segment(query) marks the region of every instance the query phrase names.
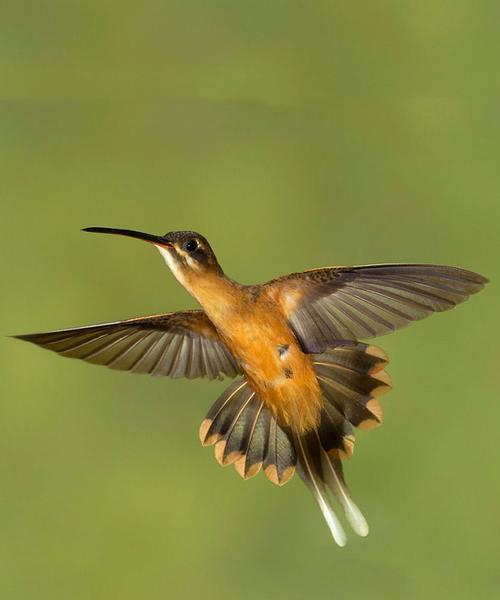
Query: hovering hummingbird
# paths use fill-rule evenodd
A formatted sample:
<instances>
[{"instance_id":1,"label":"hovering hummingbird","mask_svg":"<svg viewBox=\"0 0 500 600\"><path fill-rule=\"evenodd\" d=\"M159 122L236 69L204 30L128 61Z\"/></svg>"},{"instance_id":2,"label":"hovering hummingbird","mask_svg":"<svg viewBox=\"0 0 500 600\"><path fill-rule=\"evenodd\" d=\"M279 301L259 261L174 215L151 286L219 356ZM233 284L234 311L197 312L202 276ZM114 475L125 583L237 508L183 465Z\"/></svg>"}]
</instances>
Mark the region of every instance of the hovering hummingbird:
<instances>
[{"instance_id":1,"label":"hovering hummingbird","mask_svg":"<svg viewBox=\"0 0 500 600\"><path fill-rule=\"evenodd\" d=\"M473 272L454 267L425 264L382 264L348 267L326 267L283 276L260 285L241 285L225 275L205 237L193 231L177 231L158 236L129 230L92 227L83 231L123 235L149 242L157 248L178 281L199 303L203 310L189 310L72 329L16 336L66 356L117 369L162 376L215 379L224 377L237 378L216 401L201 424L199 434L202 445L215 445L215 457L222 466L234 464L237 473L246 479L255 476L261 468L272 483L282 486L297 472L315 498L337 544L345 546L346 535L331 505L329 493L338 501L354 531L364 537L368 532L367 522L353 500L344 480L342 461L354 452L354 428L369 430L382 422L382 410L378 398L390 389L390 380L385 370L389 358L380 348L358 341L389 333L434 312L449 310L483 288L487 279Z\"/></svg>"}]
</instances>

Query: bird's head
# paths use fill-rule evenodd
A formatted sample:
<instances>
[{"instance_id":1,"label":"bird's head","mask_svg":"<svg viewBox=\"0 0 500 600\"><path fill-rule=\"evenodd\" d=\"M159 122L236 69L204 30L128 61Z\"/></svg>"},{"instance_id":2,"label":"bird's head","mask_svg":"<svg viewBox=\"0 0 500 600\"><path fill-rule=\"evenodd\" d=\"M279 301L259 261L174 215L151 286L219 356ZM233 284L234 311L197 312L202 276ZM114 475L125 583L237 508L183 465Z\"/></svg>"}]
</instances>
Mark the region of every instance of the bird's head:
<instances>
[{"instance_id":1,"label":"bird's head","mask_svg":"<svg viewBox=\"0 0 500 600\"><path fill-rule=\"evenodd\" d=\"M156 246L174 275L180 283L189 289L194 278L210 275L223 275L214 253L205 237L195 231L177 231L169 232L162 236L154 235L131 230L99 227L90 227L83 230L89 232L121 235L138 239L148 242Z\"/></svg>"}]
</instances>

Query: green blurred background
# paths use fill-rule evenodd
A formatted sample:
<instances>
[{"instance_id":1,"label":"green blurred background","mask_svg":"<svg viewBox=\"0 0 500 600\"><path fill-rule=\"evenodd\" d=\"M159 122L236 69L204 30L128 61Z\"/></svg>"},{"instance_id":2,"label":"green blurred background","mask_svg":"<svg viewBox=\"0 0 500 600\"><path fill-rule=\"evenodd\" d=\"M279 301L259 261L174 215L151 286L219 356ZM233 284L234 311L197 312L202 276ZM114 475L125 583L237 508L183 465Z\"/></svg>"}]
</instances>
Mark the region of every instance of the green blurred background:
<instances>
[{"instance_id":1,"label":"green blurred background","mask_svg":"<svg viewBox=\"0 0 500 600\"><path fill-rule=\"evenodd\" d=\"M366 540L351 535L346 549L336 547L311 497L297 478L280 490L261 476L245 483L230 469L222 470L196 439L199 422L227 382L182 381L133 376L69 360L7 338L1 339L0 500L0 597L6 600L183 598L300 600L304 598L498 598L500 593L499 370L498 278L500 197L499 40L500 4L495 0L265 1L81 1L7 2L0 6L0 176L2 281L0 332L11 334L96 323L195 306L150 247L128 240L79 234L80 227L95 225L135 228L160 234L173 229L196 229L209 237L227 273L242 282L259 282L286 272L325 265L401 261L437 262L472 268L494 279L487 290L456 310L430 319L378 342L390 353L394 391L384 399L385 426L359 437L355 457L347 466L348 481L372 528Z\"/></svg>"}]
</instances>

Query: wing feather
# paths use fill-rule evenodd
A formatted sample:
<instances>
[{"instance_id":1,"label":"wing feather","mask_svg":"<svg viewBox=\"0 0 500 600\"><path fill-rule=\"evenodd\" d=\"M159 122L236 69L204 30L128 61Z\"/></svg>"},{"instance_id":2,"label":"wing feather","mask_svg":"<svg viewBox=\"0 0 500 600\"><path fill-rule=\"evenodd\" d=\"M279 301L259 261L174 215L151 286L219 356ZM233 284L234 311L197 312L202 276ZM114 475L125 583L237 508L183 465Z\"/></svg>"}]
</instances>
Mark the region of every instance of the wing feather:
<instances>
[{"instance_id":1,"label":"wing feather","mask_svg":"<svg viewBox=\"0 0 500 600\"><path fill-rule=\"evenodd\" d=\"M113 369L175 377L205 377L212 379L224 376L235 377L241 370L236 360L220 338L216 329L202 310L171 313L92 326L34 334L21 335L16 337L36 344L70 358L77 358L96 364L100 364Z\"/></svg>"},{"instance_id":2,"label":"wing feather","mask_svg":"<svg viewBox=\"0 0 500 600\"><path fill-rule=\"evenodd\" d=\"M488 280L476 273L459 268L428 264L388 264L347 267L332 267L297 273L273 280L264 285L264 293L279 305L306 352L322 352L339 340L361 340L389 333L436 312L449 310L483 288Z\"/></svg>"}]
</instances>

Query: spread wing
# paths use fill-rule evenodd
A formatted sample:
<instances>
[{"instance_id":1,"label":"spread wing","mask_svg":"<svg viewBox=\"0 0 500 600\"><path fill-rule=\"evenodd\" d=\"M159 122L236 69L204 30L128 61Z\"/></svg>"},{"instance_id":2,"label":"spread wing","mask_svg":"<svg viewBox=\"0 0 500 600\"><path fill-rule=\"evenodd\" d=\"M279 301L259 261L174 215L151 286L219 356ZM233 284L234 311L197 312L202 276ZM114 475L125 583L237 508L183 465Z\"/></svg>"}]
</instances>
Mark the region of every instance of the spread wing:
<instances>
[{"instance_id":1,"label":"spread wing","mask_svg":"<svg viewBox=\"0 0 500 600\"><path fill-rule=\"evenodd\" d=\"M422 264L382 264L373 265L316 269L279 278L265 284L265 293L280 305L291 326L306 352L322 352L338 340L359 340L386 334L433 313L448 310L480 290L488 280L473 272L453 267Z\"/></svg>"},{"instance_id":2,"label":"spread wing","mask_svg":"<svg viewBox=\"0 0 500 600\"><path fill-rule=\"evenodd\" d=\"M241 371L236 360L220 338L216 329L204 312L200 310L164 314L92 326L42 333L14 336L20 339L29 341L68 357L82 359L88 362L116 369L162 376L195 378L196 377L219 378L223 375L234 377Z\"/></svg>"}]
</instances>

